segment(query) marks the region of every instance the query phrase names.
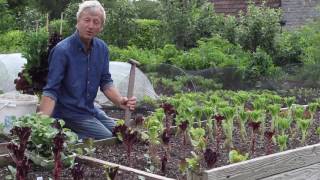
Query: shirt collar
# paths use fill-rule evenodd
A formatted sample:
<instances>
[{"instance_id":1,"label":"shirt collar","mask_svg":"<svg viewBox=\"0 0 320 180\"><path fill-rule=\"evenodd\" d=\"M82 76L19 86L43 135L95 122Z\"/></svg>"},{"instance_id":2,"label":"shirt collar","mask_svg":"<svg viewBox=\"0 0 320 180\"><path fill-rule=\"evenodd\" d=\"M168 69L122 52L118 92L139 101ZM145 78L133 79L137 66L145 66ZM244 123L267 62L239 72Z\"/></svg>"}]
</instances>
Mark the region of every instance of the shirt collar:
<instances>
[{"instance_id":1,"label":"shirt collar","mask_svg":"<svg viewBox=\"0 0 320 180\"><path fill-rule=\"evenodd\" d=\"M85 46L83 42L81 41L80 36L78 30L76 30L73 35L77 48L78 49L82 51L84 51L85 47L84 49ZM96 38L94 37L91 42L91 50L95 48L94 47L96 43Z\"/></svg>"}]
</instances>

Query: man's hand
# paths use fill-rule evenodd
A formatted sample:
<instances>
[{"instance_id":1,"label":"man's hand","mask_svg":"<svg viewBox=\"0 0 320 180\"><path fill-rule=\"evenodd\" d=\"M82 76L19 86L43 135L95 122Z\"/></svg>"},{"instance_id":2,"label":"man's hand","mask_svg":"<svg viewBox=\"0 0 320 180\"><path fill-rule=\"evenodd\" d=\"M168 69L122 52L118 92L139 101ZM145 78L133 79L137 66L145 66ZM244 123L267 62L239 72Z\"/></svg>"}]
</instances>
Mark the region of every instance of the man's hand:
<instances>
[{"instance_id":1,"label":"man's hand","mask_svg":"<svg viewBox=\"0 0 320 180\"><path fill-rule=\"evenodd\" d=\"M135 109L136 103L136 97L132 96L134 97L132 97L128 99L127 97L123 97L121 98L120 107L123 109L128 109L132 111Z\"/></svg>"}]
</instances>

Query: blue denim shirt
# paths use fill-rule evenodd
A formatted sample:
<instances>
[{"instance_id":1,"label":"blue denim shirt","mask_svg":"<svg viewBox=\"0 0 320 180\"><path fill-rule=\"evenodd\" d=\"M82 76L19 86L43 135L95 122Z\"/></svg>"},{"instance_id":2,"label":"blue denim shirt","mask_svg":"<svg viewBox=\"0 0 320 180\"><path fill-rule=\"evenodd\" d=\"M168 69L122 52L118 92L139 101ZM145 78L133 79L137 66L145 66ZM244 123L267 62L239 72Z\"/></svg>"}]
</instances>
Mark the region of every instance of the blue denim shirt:
<instances>
[{"instance_id":1,"label":"blue denim shirt","mask_svg":"<svg viewBox=\"0 0 320 180\"><path fill-rule=\"evenodd\" d=\"M78 120L91 118L97 116L97 111L94 106L94 100L97 94L99 87L102 91L112 85L113 82L109 70L109 66L108 49L106 44L101 40L95 37L92 41L90 53L85 53L84 49L84 45L80 40L77 30L75 33L57 44L52 50L49 56L49 66L48 81L43 90L43 95L50 97L55 100L56 104L52 116L58 118L72 120Z\"/></svg>"}]
</instances>

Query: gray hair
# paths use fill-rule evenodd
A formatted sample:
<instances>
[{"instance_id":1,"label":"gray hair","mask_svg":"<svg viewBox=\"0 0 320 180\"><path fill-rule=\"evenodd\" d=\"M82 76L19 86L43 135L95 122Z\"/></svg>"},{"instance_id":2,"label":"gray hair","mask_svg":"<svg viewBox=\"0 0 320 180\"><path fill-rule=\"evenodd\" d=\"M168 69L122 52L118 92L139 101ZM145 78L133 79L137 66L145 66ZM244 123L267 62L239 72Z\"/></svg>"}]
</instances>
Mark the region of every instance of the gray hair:
<instances>
[{"instance_id":1,"label":"gray hair","mask_svg":"<svg viewBox=\"0 0 320 180\"><path fill-rule=\"evenodd\" d=\"M103 18L102 16L103 20L102 18L103 25L105 24L106 16L106 15L105 11L103 7L100 3L99 1L95 0L86 0L88 1L83 1L83 2L79 4L79 8L77 14L76 13L77 20L78 20L82 12L89 9L98 9L102 12Z\"/></svg>"}]
</instances>

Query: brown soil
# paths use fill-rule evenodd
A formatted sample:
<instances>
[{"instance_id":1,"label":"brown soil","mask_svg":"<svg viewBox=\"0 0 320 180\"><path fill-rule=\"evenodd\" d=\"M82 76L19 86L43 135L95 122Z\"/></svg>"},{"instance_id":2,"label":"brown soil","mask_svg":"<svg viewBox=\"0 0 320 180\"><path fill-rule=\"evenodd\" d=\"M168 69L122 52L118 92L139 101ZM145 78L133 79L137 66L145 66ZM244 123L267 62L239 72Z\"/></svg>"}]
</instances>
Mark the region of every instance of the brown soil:
<instances>
[{"instance_id":1,"label":"brown soil","mask_svg":"<svg viewBox=\"0 0 320 180\"><path fill-rule=\"evenodd\" d=\"M187 179L184 175L179 172L179 164L181 160L187 157L190 157L190 153L193 149L191 145L183 145L181 133L177 135L173 135L170 141L170 151L166 168L164 172L161 171L161 163L155 164L151 163L146 157L149 147L147 143L137 142L133 147L130 157L130 162L128 157L125 145L120 143L112 146L97 146L96 153L92 156L94 157L138 169L155 173L160 175L177 179ZM256 137L256 143L255 152L251 154L251 129L247 128L247 136L246 140L241 140L237 122L235 124L235 129L233 133L233 140L234 148L243 154L249 153L249 159L253 159L253 158L266 155L267 150L266 139L260 135ZM287 132L289 134L288 149L293 149L307 145L319 143L319 137L316 132L316 128L320 126L320 121L318 113L313 123L309 130L309 134L307 137L305 145L300 143L301 135L300 130L296 130L294 126L291 133ZM225 148L223 144L225 137L222 138L218 151L216 150L215 143L209 143L210 147L219 153L218 160L213 167L218 167L230 164L228 158L229 148ZM85 179L106 179L103 176L104 169L84 167L86 170ZM29 173L28 179L37 179L35 178L41 176L45 179L52 176L52 172L44 169L32 168L32 172ZM110 111L110 108L107 112L109 116L117 118L123 118L123 112L115 109ZM126 173L121 173L117 179L139 179L139 177L135 175ZM159 158L163 157L165 148L162 144L157 147L157 154ZM73 179L69 170L64 170L60 179ZM4 179L6 175L10 174L6 168L0 168L0 179ZM279 152L279 146L272 144L271 151L273 153ZM202 159L201 165L206 169L208 168ZM148 112L144 112L142 110L137 113L150 113ZM266 123L267 130L270 123ZM133 117L137 114L134 112Z\"/></svg>"}]
</instances>

